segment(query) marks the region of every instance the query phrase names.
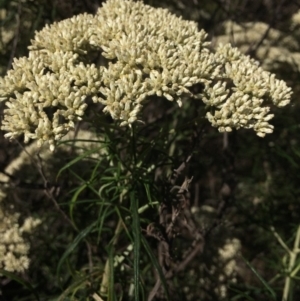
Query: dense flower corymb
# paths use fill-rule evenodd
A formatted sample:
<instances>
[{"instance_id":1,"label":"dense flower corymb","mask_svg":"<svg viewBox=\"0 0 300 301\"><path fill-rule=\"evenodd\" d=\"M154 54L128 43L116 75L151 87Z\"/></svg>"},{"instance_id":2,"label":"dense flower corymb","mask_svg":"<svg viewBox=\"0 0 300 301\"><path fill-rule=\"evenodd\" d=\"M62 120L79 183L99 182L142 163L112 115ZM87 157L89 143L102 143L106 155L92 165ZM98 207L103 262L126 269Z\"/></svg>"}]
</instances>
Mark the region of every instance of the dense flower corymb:
<instances>
[{"instance_id":1,"label":"dense flower corymb","mask_svg":"<svg viewBox=\"0 0 300 301\"><path fill-rule=\"evenodd\" d=\"M22 272L28 268L30 259L29 261L28 255L30 247L28 241L24 237L24 233L30 234L41 222L41 220L30 217L26 218L23 224L21 226L18 221L19 217L19 213L12 213L2 208L1 201L0 199L0 268L10 272Z\"/></svg>"},{"instance_id":2,"label":"dense flower corymb","mask_svg":"<svg viewBox=\"0 0 300 301\"><path fill-rule=\"evenodd\" d=\"M38 139L40 145L47 141L54 150L55 141L60 139L84 114L87 107L86 99L90 98L96 103L104 104L103 111L109 113L113 119L120 120L120 125L127 125L136 121L144 103L149 96L156 95L181 104L191 98L203 100L208 108L207 119L221 131L230 131L234 128L253 128L260 137L272 132L273 128L268 122L273 116L269 111L268 104L272 103L278 106L283 106L290 102L291 91L283 81L279 81L270 73L261 69L256 62L229 45L220 46L214 51L210 50L204 30L199 31L195 22L182 20L163 9L156 9L142 3L128 0L108 0L98 11L95 16L84 14L47 26L35 35L28 58L15 59L13 68L0 83L0 96L7 106L2 127L7 132L6 136L12 138L24 134L25 140ZM193 94L191 87L200 83L204 86L202 93Z\"/></svg>"}]
</instances>

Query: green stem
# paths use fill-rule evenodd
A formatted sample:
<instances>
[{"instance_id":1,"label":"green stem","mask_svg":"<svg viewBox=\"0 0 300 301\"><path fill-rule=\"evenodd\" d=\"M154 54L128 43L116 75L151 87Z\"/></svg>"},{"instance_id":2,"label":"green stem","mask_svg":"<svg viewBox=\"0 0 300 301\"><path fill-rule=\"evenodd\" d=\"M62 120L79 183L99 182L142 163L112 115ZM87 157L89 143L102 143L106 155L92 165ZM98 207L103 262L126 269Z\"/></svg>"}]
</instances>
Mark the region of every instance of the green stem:
<instances>
[{"instance_id":1,"label":"green stem","mask_svg":"<svg viewBox=\"0 0 300 301\"><path fill-rule=\"evenodd\" d=\"M299 224L297 231L295 239L294 244L293 250L289 252L289 260L288 273L285 279L285 283L283 293L282 301L288 301L290 296L291 296L291 288L292 276L293 268L294 268L297 257L298 252L299 254L300 238L300 226Z\"/></svg>"},{"instance_id":2,"label":"green stem","mask_svg":"<svg viewBox=\"0 0 300 301\"><path fill-rule=\"evenodd\" d=\"M111 278L111 274L110 276L111 270L110 259L109 257L106 261L103 274L102 280L100 288L100 295L106 295L108 290L109 279ZM123 227L122 221L123 220L119 219L117 226L115 230L115 234L113 240L112 239L112 244L114 247L117 243L118 239Z\"/></svg>"}]
</instances>

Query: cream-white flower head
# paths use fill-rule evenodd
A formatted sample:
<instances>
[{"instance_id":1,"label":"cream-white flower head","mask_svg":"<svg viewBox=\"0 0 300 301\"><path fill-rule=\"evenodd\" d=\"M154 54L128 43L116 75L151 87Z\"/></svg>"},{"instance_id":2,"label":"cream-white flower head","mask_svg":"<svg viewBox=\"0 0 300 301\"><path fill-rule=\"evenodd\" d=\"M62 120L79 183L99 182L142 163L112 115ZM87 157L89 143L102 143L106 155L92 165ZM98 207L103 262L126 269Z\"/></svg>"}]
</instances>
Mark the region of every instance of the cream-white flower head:
<instances>
[{"instance_id":1,"label":"cream-white flower head","mask_svg":"<svg viewBox=\"0 0 300 301\"><path fill-rule=\"evenodd\" d=\"M10 272L22 272L28 268L30 260L29 261L28 255L30 246L28 240L24 237L24 233L30 234L41 222L41 220L36 218L31 217L27 217L24 222L20 226L19 221L19 213L13 213L6 210L3 207L0 199L0 264L0 268Z\"/></svg>"},{"instance_id":2,"label":"cream-white flower head","mask_svg":"<svg viewBox=\"0 0 300 301\"><path fill-rule=\"evenodd\" d=\"M290 101L291 91L283 81L279 81L271 74L261 69L256 62L229 45L219 46L216 51L210 50L205 31L197 29L197 23L183 20L160 8L153 8L140 2L128 0L108 0L98 11L95 16L84 14L47 26L35 35L28 57L14 60L13 68L0 83L0 97L7 102L2 129L8 132L5 137L14 138L24 133L25 140L38 139L40 145L47 141L50 145L50 149L54 149L55 141L61 139L85 113L87 107L86 100L89 96L93 101L104 105L103 111L110 114L113 119L120 120L120 126L129 125L138 120L143 104L150 96L155 95L177 103L180 107L183 101L193 98L203 100L208 109L207 117L210 122L221 131L230 131L234 128L253 128L260 137L273 131L273 127L267 122L274 116L269 113L269 103L284 107ZM200 83L204 86L202 93L193 94L191 87Z\"/></svg>"}]
</instances>

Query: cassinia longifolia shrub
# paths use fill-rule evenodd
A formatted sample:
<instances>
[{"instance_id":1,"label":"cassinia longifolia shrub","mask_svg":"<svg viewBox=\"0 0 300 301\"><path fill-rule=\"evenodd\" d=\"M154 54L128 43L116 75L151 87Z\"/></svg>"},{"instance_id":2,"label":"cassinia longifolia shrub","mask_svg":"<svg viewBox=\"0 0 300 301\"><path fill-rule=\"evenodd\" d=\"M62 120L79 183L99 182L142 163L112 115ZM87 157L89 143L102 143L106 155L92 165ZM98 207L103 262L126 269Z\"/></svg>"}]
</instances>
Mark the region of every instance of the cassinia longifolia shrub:
<instances>
[{"instance_id":1,"label":"cassinia longifolia shrub","mask_svg":"<svg viewBox=\"0 0 300 301\"><path fill-rule=\"evenodd\" d=\"M48 142L52 151L55 146L55 141L61 139L85 113L87 106L87 98L104 105L103 111L110 114L113 119L120 121L120 126L127 126L138 120L143 105L151 95L156 95L178 103L179 108L183 101L194 99L203 101L207 108L206 118L221 132L242 128L252 128L261 138L274 130L269 121L274 115L269 113L271 103L282 108L290 102L291 89L287 87L284 81L276 79L275 75L263 70L256 61L238 51L229 44L219 46L214 50L210 48L210 43L206 41L206 34L203 30L199 31L195 22L182 20L163 9L151 7L142 3L128 0L108 0L98 11L96 15L83 14L51 25L36 33L30 49L29 56L13 60L13 67L0 82L0 97L6 104L2 129L7 132L5 136L12 139L24 134L25 142L37 138L39 145ZM202 86L201 92L193 93L191 87L197 84Z\"/></svg>"}]
</instances>

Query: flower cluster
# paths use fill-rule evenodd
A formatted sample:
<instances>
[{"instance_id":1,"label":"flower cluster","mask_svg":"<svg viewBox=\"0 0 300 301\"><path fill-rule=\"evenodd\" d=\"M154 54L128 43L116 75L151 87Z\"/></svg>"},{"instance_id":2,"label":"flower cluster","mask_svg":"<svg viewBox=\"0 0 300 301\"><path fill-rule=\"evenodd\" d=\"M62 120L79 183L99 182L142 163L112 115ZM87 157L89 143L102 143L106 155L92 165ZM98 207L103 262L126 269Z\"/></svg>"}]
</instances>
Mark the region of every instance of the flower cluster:
<instances>
[{"instance_id":1,"label":"flower cluster","mask_svg":"<svg viewBox=\"0 0 300 301\"><path fill-rule=\"evenodd\" d=\"M4 174L0 173L1 182L6 184L1 187L0 194L0 268L10 272L22 272L28 268L30 260L28 256L30 247L28 237L32 235L35 229L41 222L40 218L35 218L31 216L25 217L21 223L20 220L21 213L17 211L11 201L6 202L9 197L8 189L10 179L6 174L12 174L6 171L12 171L9 165Z\"/></svg>"},{"instance_id":2,"label":"flower cluster","mask_svg":"<svg viewBox=\"0 0 300 301\"><path fill-rule=\"evenodd\" d=\"M18 221L19 217L19 213L13 213L5 212L0 206L0 268L10 272L21 272L27 269L29 265L29 260L28 256L29 248L29 244L24 236L25 232L30 234L41 221L40 220L29 217L25 220L21 226Z\"/></svg>"},{"instance_id":3,"label":"flower cluster","mask_svg":"<svg viewBox=\"0 0 300 301\"><path fill-rule=\"evenodd\" d=\"M227 295L227 290L226 281L230 280L234 284L236 281L237 272L238 268L237 263L237 258L241 249L241 243L239 239L235 238L231 239L227 239L224 245L218 251L219 255L218 259L219 263L222 267L222 272L219 276L220 285L215 289L216 293L220 296L221 299L226 299Z\"/></svg>"},{"instance_id":4,"label":"flower cluster","mask_svg":"<svg viewBox=\"0 0 300 301\"><path fill-rule=\"evenodd\" d=\"M300 10L298 10L292 17L292 27L295 27L293 28L298 27L299 29L300 23Z\"/></svg>"},{"instance_id":5,"label":"flower cluster","mask_svg":"<svg viewBox=\"0 0 300 301\"><path fill-rule=\"evenodd\" d=\"M212 105L216 107L214 114L208 112L207 115L208 120L221 131L230 131L234 128L252 128L256 131L257 135L263 137L268 133L272 133L274 127L267 122L275 115L269 113L270 107L262 105L268 101L279 107L287 105L290 101L291 89L287 87L284 81L275 79L275 76L259 67L257 62L252 59L248 56L242 55L236 48L232 48L229 43L224 46L222 45L217 48L216 55L219 55L224 67L221 73L222 78L227 78L230 82L218 81L214 86L208 85L204 90L204 102L211 106Z\"/></svg>"},{"instance_id":6,"label":"flower cluster","mask_svg":"<svg viewBox=\"0 0 300 301\"><path fill-rule=\"evenodd\" d=\"M50 145L50 149L54 149L55 143L74 126L74 122L81 119L85 112L88 98L104 105L103 111L109 113L113 119L120 120L120 126L129 125L138 120L143 104L152 95L165 98L170 101L176 101L180 107L183 101L192 98L203 100L209 109L207 117L210 122L221 131L230 131L234 128L253 128L260 137L271 132L273 128L268 122L273 116L269 111L268 103L272 102L278 106L283 106L290 102L291 90L284 82L275 79L274 75L262 70L257 63L229 45L219 46L216 51L210 50L204 30L198 30L196 22L183 20L173 15L164 9L156 9L142 3L129 0L108 0L98 11L95 16L84 14L47 26L35 35L28 58L14 59L13 68L0 83L0 97L7 102L2 129L8 132L5 136L12 139L24 133L25 140L37 139L40 145L47 141ZM200 84L204 87L201 93L193 93L192 85Z\"/></svg>"},{"instance_id":7,"label":"flower cluster","mask_svg":"<svg viewBox=\"0 0 300 301\"><path fill-rule=\"evenodd\" d=\"M24 133L25 143L30 139L37 139L40 145L47 141L50 145L50 149L54 149L54 140L58 140L72 128L74 128L74 122L81 118L87 105L85 102L86 97L90 92L97 85L94 80L98 78L98 70L93 66L85 65L81 63L75 65L77 54L70 52L57 51L43 58L40 53L31 52L28 58L22 58L14 61L13 66L13 70L10 70L2 83L3 92L9 100L6 104L8 108L5 111L5 116L2 125L2 129L10 132L5 136L14 138ZM46 68L52 71L47 72Z\"/></svg>"}]
</instances>

